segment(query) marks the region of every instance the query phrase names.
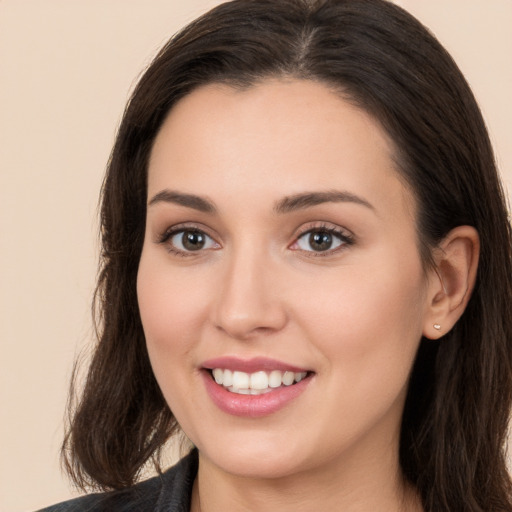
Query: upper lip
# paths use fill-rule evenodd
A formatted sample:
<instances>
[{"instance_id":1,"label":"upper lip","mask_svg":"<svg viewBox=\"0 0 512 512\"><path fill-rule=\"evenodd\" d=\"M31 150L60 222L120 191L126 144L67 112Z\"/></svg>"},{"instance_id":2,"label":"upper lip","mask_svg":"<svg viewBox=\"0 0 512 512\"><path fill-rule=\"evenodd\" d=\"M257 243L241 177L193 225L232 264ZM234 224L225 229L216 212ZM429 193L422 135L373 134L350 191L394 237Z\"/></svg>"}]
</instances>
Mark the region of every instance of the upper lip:
<instances>
[{"instance_id":1,"label":"upper lip","mask_svg":"<svg viewBox=\"0 0 512 512\"><path fill-rule=\"evenodd\" d=\"M309 371L307 369L296 366L274 359L263 357L256 357L248 359L244 359L232 356L224 356L221 357L210 359L202 363L202 367L209 370L217 368L226 369L233 371L242 371L248 373L252 373L258 371L270 371L275 370L296 372L296 373Z\"/></svg>"}]
</instances>

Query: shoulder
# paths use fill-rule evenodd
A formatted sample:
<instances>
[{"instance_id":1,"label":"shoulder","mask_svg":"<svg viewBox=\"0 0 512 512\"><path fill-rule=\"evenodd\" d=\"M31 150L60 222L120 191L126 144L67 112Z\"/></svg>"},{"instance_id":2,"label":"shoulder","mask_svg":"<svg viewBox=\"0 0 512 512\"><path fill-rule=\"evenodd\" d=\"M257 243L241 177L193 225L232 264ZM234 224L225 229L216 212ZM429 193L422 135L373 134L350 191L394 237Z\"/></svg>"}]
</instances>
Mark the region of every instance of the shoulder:
<instances>
[{"instance_id":1,"label":"shoulder","mask_svg":"<svg viewBox=\"0 0 512 512\"><path fill-rule=\"evenodd\" d=\"M193 450L189 455L182 459L174 466L160 475L139 483L131 487L121 490L87 495L45 508L38 512L128 512L136 511L161 512L165 511L182 512L188 512L190 507L190 499L194 480L197 473L198 458L197 451Z\"/></svg>"}]
</instances>

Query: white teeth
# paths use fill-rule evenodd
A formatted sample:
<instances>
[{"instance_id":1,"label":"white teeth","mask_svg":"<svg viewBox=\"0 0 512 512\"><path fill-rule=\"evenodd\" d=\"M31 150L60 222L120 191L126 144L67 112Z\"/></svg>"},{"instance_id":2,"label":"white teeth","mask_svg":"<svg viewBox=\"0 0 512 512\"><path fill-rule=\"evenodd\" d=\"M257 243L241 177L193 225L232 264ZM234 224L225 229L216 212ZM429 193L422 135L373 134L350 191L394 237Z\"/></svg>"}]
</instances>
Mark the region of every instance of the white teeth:
<instances>
[{"instance_id":1,"label":"white teeth","mask_svg":"<svg viewBox=\"0 0 512 512\"><path fill-rule=\"evenodd\" d=\"M286 371L283 376L282 380L283 384L287 386L292 385L294 381L294 377L295 377L293 372Z\"/></svg>"},{"instance_id":2,"label":"white teeth","mask_svg":"<svg viewBox=\"0 0 512 512\"><path fill-rule=\"evenodd\" d=\"M285 371L284 373L278 370L274 370L270 372L258 371L250 374L245 372L237 371L232 371L227 369L215 368L212 372L215 382L220 385L235 393L257 395L269 392L276 388L283 386L289 386L302 380L306 377L307 372L299 372Z\"/></svg>"},{"instance_id":3,"label":"white teeth","mask_svg":"<svg viewBox=\"0 0 512 512\"><path fill-rule=\"evenodd\" d=\"M269 386L272 388L276 388L281 386L282 384L282 372L275 370L269 373Z\"/></svg>"},{"instance_id":4,"label":"white teeth","mask_svg":"<svg viewBox=\"0 0 512 512\"><path fill-rule=\"evenodd\" d=\"M267 375L264 371L259 371L250 375L250 388L254 390L262 390L268 388L269 379Z\"/></svg>"},{"instance_id":5,"label":"white teeth","mask_svg":"<svg viewBox=\"0 0 512 512\"><path fill-rule=\"evenodd\" d=\"M213 376L217 384L223 384L223 377L224 373L222 369L218 368L217 368L213 370Z\"/></svg>"},{"instance_id":6,"label":"white teeth","mask_svg":"<svg viewBox=\"0 0 512 512\"><path fill-rule=\"evenodd\" d=\"M233 384L233 372L230 370L224 370L223 373L223 379L222 384L227 387L232 386Z\"/></svg>"},{"instance_id":7,"label":"white teeth","mask_svg":"<svg viewBox=\"0 0 512 512\"><path fill-rule=\"evenodd\" d=\"M248 389L249 387L249 381L250 377L249 374L248 374L244 372L237 371L233 372L232 381L232 386L237 389L241 390L242 389Z\"/></svg>"}]
</instances>

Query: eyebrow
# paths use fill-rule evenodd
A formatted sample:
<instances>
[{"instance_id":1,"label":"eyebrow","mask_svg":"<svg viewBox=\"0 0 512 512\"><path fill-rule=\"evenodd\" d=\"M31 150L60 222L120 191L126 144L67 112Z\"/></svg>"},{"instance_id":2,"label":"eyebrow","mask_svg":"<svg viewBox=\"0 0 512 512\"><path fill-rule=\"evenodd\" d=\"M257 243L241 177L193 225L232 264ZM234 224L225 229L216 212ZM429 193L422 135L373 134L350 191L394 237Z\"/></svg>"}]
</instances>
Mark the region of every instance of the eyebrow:
<instances>
[{"instance_id":1,"label":"eyebrow","mask_svg":"<svg viewBox=\"0 0 512 512\"><path fill-rule=\"evenodd\" d=\"M167 203L171 203L191 208L206 213L215 213L218 211L212 201L196 195L182 193L165 189L153 196L149 202L149 206L162 202Z\"/></svg>"},{"instance_id":2,"label":"eyebrow","mask_svg":"<svg viewBox=\"0 0 512 512\"><path fill-rule=\"evenodd\" d=\"M274 213L283 214L305 209L325 203L334 202L343 202L354 203L375 211L375 208L366 200L352 193L345 191L329 190L331 191L311 192L301 193L285 197L276 203L274 207ZM203 197L192 194L188 194L165 189L153 196L149 202L149 206L162 202L167 203L171 203L197 210L201 212L213 214L217 213L217 209L213 202Z\"/></svg>"},{"instance_id":3,"label":"eyebrow","mask_svg":"<svg viewBox=\"0 0 512 512\"><path fill-rule=\"evenodd\" d=\"M375 208L366 200L352 193L345 191L330 190L321 192L307 192L285 197L275 205L274 210L276 213L283 214L308 208L325 203L332 202L343 202L354 203L368 208L375 211Z\"/></svg>"}]
</instances>

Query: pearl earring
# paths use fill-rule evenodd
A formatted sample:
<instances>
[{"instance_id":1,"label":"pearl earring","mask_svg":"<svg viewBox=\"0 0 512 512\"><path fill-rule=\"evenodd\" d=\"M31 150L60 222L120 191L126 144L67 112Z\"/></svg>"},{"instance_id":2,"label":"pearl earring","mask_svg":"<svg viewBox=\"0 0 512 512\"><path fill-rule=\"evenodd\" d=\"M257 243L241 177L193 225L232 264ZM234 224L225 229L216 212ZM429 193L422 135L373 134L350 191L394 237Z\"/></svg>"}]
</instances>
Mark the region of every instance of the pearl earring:
<instances>
[{"instance_id":1,"label":"pearl earring","mask_svg":"<svg viewBox=\"0 0 512 512\"><path fill-rule=\"evenodd\" d=\"M433 327L437 330L441 330L441 325L436 323L432 325L434 326Z\"/></svg>"}]
</instances>

